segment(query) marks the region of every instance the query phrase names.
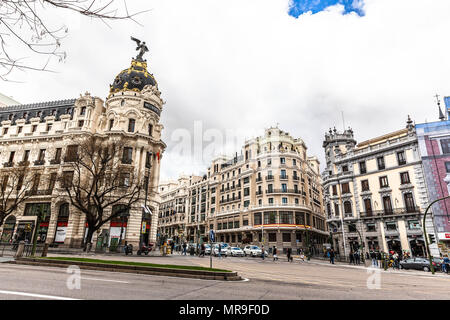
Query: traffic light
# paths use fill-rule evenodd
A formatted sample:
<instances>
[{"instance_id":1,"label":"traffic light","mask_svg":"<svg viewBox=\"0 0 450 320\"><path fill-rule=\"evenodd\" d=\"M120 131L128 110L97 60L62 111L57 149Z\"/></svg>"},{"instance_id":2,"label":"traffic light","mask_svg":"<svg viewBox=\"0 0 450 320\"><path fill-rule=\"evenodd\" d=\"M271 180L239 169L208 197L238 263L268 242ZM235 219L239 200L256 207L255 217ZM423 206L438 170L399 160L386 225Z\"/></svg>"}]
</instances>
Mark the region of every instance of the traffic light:
<instances>
[{"instance_id":1,"label":"traffic light","mask_svg":"<svg viewBox=\"0 0 450 320\"><path fill-rule=\"evenodd\" d=\"M433 234L429 234L429 243L431 244L435 243L435 236Z\"/></svg>"}]
</instances>

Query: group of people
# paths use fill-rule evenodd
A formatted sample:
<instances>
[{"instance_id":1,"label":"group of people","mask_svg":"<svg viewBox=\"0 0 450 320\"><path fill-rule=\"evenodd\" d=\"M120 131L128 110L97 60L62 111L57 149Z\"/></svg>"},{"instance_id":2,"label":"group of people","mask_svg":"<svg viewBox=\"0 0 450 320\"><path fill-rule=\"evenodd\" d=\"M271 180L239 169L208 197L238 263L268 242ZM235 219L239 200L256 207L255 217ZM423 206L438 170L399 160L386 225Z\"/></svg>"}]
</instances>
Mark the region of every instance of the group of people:
<instances>
[{"instance_id":1,"label":"group of people","mask_svg":"<svg viewBox=\"0 0 450 320\"><path fill-rule=\"evenodd\" d=\"M351 251L349 255L349 258L350 264L359 265L361 264L361 255L359 251Z\"/></svg>"}]
</instances>

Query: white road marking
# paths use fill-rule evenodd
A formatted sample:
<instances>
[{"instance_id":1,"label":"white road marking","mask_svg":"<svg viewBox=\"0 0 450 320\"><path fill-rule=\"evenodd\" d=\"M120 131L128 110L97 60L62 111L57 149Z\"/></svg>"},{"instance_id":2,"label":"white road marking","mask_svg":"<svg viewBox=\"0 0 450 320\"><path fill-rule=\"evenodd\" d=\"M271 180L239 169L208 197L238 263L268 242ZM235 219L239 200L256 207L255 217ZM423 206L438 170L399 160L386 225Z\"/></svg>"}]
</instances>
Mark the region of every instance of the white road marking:
<instances>
[{"instance_id":1,"label":"white road marking","mask_svg":"<svg viewBox=\"0 0 450 320\"><path fill-rule=\"evenodd\" d=\"M26 296L30 297L34 297L46 299L65 300L82 300L80 299L66 297L54 296L38 294L23 292L10 291L0 290L0 294L15 295Z\"/></svg>"},{"instance_id":2,"label":"white road marking","mask_svg":"<svg viewBox=\"0 0 450 320\"><path fill-rule=\"evenodd\" d=\"M82 277L83 280L87 280L102 281L112 282L123 283L129 284L131 282L124 281L114 280L106 279L90 278Z\"/></svg>"}]
</instances>

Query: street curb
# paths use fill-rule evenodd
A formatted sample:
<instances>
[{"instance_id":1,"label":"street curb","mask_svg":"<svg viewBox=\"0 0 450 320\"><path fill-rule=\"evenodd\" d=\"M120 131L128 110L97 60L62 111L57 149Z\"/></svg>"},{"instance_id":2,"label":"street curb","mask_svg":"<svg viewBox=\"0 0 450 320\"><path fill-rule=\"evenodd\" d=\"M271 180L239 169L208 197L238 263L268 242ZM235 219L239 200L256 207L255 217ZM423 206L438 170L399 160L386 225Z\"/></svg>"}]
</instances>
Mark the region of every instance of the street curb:
<instances>
[{"instance_id":1,"label":"street curb","mask_svg":"<svg viewBox=\"0 0 450 320\"><path fill-rule=\"evenodd\" d=\"M114 265L109 264L63 260L48 260L32 258L20 258L8 263L17 264L62 267L67 268L68 266L75 265L82 269L103 271L120 272L165 276L189 278L208 280L235 281L239 281L243 279L235 272L220 272L196 270L174 269L153 267L141 266Z\"/></svg>"}]
</instances>

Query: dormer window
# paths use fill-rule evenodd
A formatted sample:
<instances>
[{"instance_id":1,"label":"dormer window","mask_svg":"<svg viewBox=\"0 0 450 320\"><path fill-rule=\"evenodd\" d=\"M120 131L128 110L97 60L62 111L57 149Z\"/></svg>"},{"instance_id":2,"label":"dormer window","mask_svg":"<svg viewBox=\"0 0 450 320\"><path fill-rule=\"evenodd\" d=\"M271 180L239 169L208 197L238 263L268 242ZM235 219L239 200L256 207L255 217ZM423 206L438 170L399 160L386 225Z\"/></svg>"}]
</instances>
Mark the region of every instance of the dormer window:
<instances>
[{"instance_id":1,"label":"dormer window","mask_svg":"<svg viewBox=\"0 0 450 320\"><path fill-rule=\"evenodd\" d=\"M56 109L54 109L52 110L50 115L52 116L56 116Z\"/></svg>"},{"instance_id":2,"label":"dormer window","mask_svg":"<svg viewBox=\"0 0 450 320\"><path fill-rule=\"evenodd\" d=\"M85 115L86 111L86 107L82 107L80 111L80 116Z\"/></svg>"},{"instance_id":3,"label":"dormer window","mask_svg":"<svg viewBox=\"0 0 450 320\"><path fill-rule=\"evenodd\" d=\"M38 111L36 115L37 117L41 117L42 112L40 111Z\"/></svg>"},{"instance_id":4,"label":"dormer window","mask_svg":"<svg viewBox=\"0 0 450 320\"><path fill-rule=\"evenodd\" d=\"M109 130L111 130L114 124L114 119L110 119L109 122Z\"/></svg>"},{"instance_id":5,"label":"dormer window","mask_svg":"<svg viewBox=\"0 0 450 320\"><path fill-rule=\"evenodd\" d=\"M12 114L9 115L9 120L11 120L12 122L14 115Z\"/></svg>"}]
</instances>

